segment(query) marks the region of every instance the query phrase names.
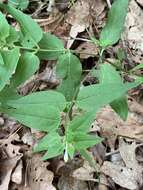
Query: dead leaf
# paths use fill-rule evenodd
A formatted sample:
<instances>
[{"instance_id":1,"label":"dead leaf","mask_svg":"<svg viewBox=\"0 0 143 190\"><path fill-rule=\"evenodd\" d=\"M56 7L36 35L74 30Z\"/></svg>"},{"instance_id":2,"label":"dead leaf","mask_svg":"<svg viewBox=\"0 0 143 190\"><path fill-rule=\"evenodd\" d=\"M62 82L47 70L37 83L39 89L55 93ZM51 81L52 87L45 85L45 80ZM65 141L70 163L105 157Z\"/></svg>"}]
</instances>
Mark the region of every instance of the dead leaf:
<instances>
[{"instance_id":1,"label":"dead leaf","mask_svg":"<svg viewBox=\"0 0 143 190\"><path fill-rule=\"evenodd\" d=\"M31 133L32 132L27 132L22 136L21 141L22 139L23 143L31 146L34 145L34 138Z\"/></svg>"},{"instance_id":2,"label":"dead leaf","mask_svg":"<svg viewBox=\"0 0 143 190\"><path fill-rule=\"evenodd\" d=\"M58 189L61 190L88 190L88 187L86 182L84 181L78 180L72 177L67 177L64 176L60 177L60 178L58 182Z\"/></svg>"},{"instance_id":3,"label":"dead leaf","mask_svg":"<svg viewBox=\"0 0 143 190\"><path fill-rule=\"evenodd\" d=\"M139 6L143 6L143 0L137 0L137 2L141 5Z\"/></svg>"},{"instance_id":4,"label":"dead leaf","mask_svg":"<svg viewBox=\"0 0 143 190\"><path fill-rule=\"evenodd\" d=\"M100 131L103 137L106 138L109 145L112 150L114 150L116 140L119 136L126 137L133 139L137 139L141 141L142 141L143 135L143 123L140 122L139 115L129 112L128 118L127 121L123 121L109 106L107 106L101 110L97 115L96 120L101 129L101 131Z\"/></svg>"},{"instance_id":5,"label":"dead leaf","mask_svg":"<svg viewBox=\"0 0 143 190\"><path fill-rule=\"evenodd\" d=\"M127 168L119 165L114 164L111 162L107 161L106 160L101 168L101 172L102 172L106 175L110 177L111 177L114 182L122 187L132 190L136 190L138 187L137 182L136 182L134 177L131 172L130 169Z\"/></svg>"},{"instance_id":6,"label":"dead leaf","mask_svg":"<svg viewBox=\"0 0 143 190\"><path fill-rule=\"evenodd\" d=\"M97 179L94 179L94 172L96 172L94 168L91 167L87 161L84 161L84 165L83 166L79 168L74 171L73 172L72 177L74 177L76 179L86 181L97 181Z\"/></svg>"},{"instance_id":7,"label":"dead leaf","mask_svg":"<svg viewBox=\"0 0 143 190\"><path fill-rule=\"evenodd\" d=\"M142 23L143 17L143 12L139 5L137 4L136 0L131 0L129 6L129 13L128 11L125 27L125 31L123 35L125 40L128 42L130 48L136 51L133 51L133 55L134 54L133 58L137 63L141 63L143 60L141 56L141 55L143 51L143 21ZM142 3L142 0L138 0L138 2Z\"/></svg>"},{"instance_id":8,"label":"dead leaf","mask_svg":"<svg viewBox=\"0 0 143 190\"><path fill-rule=\"evenodd\" d=\"M70 32L70 36L73 38L76 38L77 34L82 32L89 26L90 22L90 7L88 1L84 0L79 1L75 2L71 9L70 10L67 15L67 17L66 21L70 24L72 25ZM67 44L67 48L70 48L74 41L74 39L70 40L68 40Z\"/></svg>"},{"instance_id":9,"label":"dead leaf","mask_svg":"<svg viewBox=\"0 0 143 190\"><path fill-rule=\"evenodd\" d=\"M14 170L12 174L11 181L17 184L21 184L22 182L22 172L23 164L21 159L18 164Z\"/></svg>"},{"instance_id":10,"label":"dead leaf","mask_svg":"<svg viewBox=\"0 0 143 190\"><path fill-rule=\"evenodd\" d=\"M56 190L54 186L52 184L53 179L54 175L52 172L47 169L47 166L50 164L47 162L43 162L41 159L41 155L37 154L35 154L31 159L29 162L28 168L27 179L28 177L29 186L31 189L32 190Z\"/></svg>"},{"instance_id":11,"label":"dead leaf","mask_svg":"<svg viewBox=\"0 0 143 190\"><path fill-rule=\"evenodd\" d=\"M122 187L132 190L135 190L142 186L143 182L142 178L143 178L142 174L143 170L143 167L139 165L136 159L135 153L136 145L133 141L133 143L128 143L124 141L122 140L124 139L120 139L119 148L120 153L123 160L123 162L119 164L110 162L106 160L101 168L101 171L106 175L110 177L111 177L114 182Z\"/></svg>"},{"instance_id":12,"label":"dead leaf","mask_svg":"<svg viewBox=\"0 0 143 190\"><path fill-rule=\"evenodd\" d=\"M12 172L15 167L17 163L21 158L20 154L19 156L14 157L9 159L1 160L0 163L0 175L1 173L0 178L1 183L0 185L0 189L3 190L8 190L9 185L11 177Z\"/></svg>"},{"instance_id":13,"label":"dead leaf","mask_svg":"<svg viewBox=\"0 0 143 190\"><path fill-rule=\"evenodd\" d=\"M96 46L94 46L96 45L90 42L85 42L78 46L78 48L76 50L79 52L81 60L82 59L88 59L90 57L95 57L93 56L98 55L98 50Z\"/></svg>"},{"instance_id":14,"label":"dead leaf","mask_svg":"<svg viewBox=\"0 0 143 190\"><path fill-rule=\"evenodd\" d=\"M0 143L4 150L6 154L6 155L8 158L12 158L16 156L21 156L24 154L20 153L20 146L18 145L16 145L12 142L14 141L18 141L16 142L20 141L19 138L20 138L18 134L16 133L11 135L7 138L9 139L4 139L0 140Z\"/></svg>"}]
</instances>

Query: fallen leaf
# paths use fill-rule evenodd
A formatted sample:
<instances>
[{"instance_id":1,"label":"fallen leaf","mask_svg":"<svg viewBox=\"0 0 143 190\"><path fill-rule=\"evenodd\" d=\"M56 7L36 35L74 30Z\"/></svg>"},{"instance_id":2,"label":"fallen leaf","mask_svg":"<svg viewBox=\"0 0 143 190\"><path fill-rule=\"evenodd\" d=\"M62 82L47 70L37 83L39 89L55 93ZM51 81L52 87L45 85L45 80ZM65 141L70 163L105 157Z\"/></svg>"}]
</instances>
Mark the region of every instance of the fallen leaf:
<instances>
[{"instance_id":1,"label":"fallen leaf","mask_svg":"<svg viewBox=\"0 0 143 190\"><path fill-rule=\"evenodd\" d=\"M67 15L66 21L70 24L71 24L70 37L72 37L73 39L69 40L68 40L67 44L67 48L70 48L74 41L74 40L78 34L79 33L83 32L89 25L90 23L90 7L88 1L84 0L80 0L82 1L78 1L74 3L74 4L70 10Z\"/></svg>"},{"instance_id":2,"label":"fallen leaf","mask_svg":"<svg viewBox=\"0 0 143 190\"><path fill-rule=\"evenodd\" d=\"M18 164L14 170L11 177L11 181L17 184L21 184L22 182L22 172L23 164L21 159Z\"/></svg>"},{"instance_id":3,"label":"fallen leaf","mask_svg":"<svg viewBox=\"0 0 143 190\"><path fill-rule=\"evenodd\" d=\"M143 12L139 5L137 4L136 0L131 0L129 4L129 12L128 12L126 21L125 26L125 30L123 35L125 40L128 42L130 48L131 48L134 55L133 58L137 63L142 63L143 59L141 56L143 49L143 22L140 20L143 20ZM143 3L143 1L142 0L138 0L138 4Z\"/></svg>"},{"instance_id":4,"label":"fallen leaf","mask_svg":"<svg viewBox=\"0 0 143 190\"><path fill-rule=\"evenodd\" d=\"M85 161L84 160L84 165L83 166L79 168L74 171L73 172L72 177L74 177L76 179L86 181L96 181L98 180L94 178L94 173L96 172L94 168L92 168L89 164L89 162Z\"/></svg>"},{"instance_id":5,"label":"fallen leaf","mask_svg":"<svg viewBox=\"0 0 143 190\"><path fill-rule=\"evenodd\" d=\"M95 46L96 45L90 42L85 42L78 46L78 48L76 50L78 51L81 59L88 59L90 57L95 57L93 56L98 55L98 48Z\"/></svg>"},{"instance_id":6,"label":"fallen leaf","mask_svg":"<svg viewBox=\"0 0 143 190\"><path fill-rule=\"evenodd\" d=\"M27 177L29 186L31 189L32 190L56 190L54 186L52 184L53 179L54 175L52 172L47 169L47 166L50 164L47 162L43 162L41 159L41 155L37 154L35 154L31 159L29 162L28 166L28 170Z\"/></svg>"},{"instance_id":7,"label":"fallen leaf","mask_svg":"<svg viewBox=\"0 0 143 190\"><path fill-rule=\"evenodd\" d=\"M61 190L88 190L88 187L86 182L84 181L78 180L72 177L69 177L61 176L58 182L58 189Z\"/></svg>"},{"instance_id":8,"label":"fallen leaf","mask_svg":"<svg viewBox=\"0 0 143 190\"><path fill-rule=\"evenodd\" d=\"M106 160L101 168L101 171L106 175L112 178L113 181L117 184L124 188L126 188L130 190L135 190L142 186L143 182L143 177L142 173L143 171L143 167L140 165L138 163L136 159L135 153L136 145L133 141L133 143L129 143L125 142L121 137L119 144L119 149L123 162L119 164L120 163L114 163L107 161Z\"/></svg>"},{"instance_id":9,"label":"fallen leaf","mask_svg":"<svg viewBox=\"0 0 143 190\"><path fill-rule=\"evenodd\" d=\"M103 137L107 139L108 144L111 149L114 150L115 146L115 142L118 137L120 137L120 136L129 138L134 139L142 140L143 136L143 124L140 120L140 115L135 113L129 112L127 121L124 121L121 119L119 117L109 106L107 106L104 108L97 114L96 121L100 127L100 131ZM137 111L141 113L141 110L137 109L139 110ZM129 110L130 109L131 105L129 105ZM133 101L131 104L133 103L134 105ZM135 108L134 109L135 111Z\"/></svg>"},{"instance_id":10,"label":"fallen leaf","mask_svg":"<svg viewBox=\"0 0 143 190\"><path fill-rule=\"evenodd\" d=\"M1 160L0 163L0 175L1 173L0 178L1 183L0 185L0 189L3 190L8 190L11 177L12 172L15 167L17 163L21 158L20 154L19 156L14 157L9 159Z\"/></svg>"}]
</instances>

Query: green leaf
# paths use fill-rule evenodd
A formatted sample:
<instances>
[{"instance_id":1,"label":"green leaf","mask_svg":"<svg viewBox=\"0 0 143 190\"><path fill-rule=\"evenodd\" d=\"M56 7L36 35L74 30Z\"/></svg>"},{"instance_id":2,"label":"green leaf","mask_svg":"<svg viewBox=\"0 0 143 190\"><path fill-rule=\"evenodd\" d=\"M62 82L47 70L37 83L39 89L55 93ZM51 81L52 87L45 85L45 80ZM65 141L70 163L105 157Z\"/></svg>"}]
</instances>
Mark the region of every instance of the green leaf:
<instances>
[{"instance_id":1,"label":"green leaf","mask_svg":"<svg viewBox=\"0 0 143 190\"><path fill-rule=\"evenodd\" d=\"M39 61L38 57L35 54L28 52L25 53L21 55L23 56L20 57L16 71L11 80L10 86L12 87L10 88L15 88L26 81L28 79L38 70L39 66Z\"/></svg>"},{"instance_id":2,"label":"green leaf","mask_svg":"<svg viewBox=\"0 0 143 190\"><path fill-rule=\"evenodd\" d=\"M69 124L69 130L73 131L74 132L84 132L88 131L91 126L91 125L93 122L95 118L95 113L93 112L86 112L84 113L80 116L78 116L74 118L73 119Z\"/></svg>"},{"instance_id":3,"label":"green leaf","mask_svg":"<svg viewBox=\"0 0 143 190\"><path fill-rule=\"evenodd\" d=\"M10 27L6 19L5 20L5 16L0 12L0 42L5 42L5 40L9 35L9 29Z\"/></svg>"},{"instance_id":4,"label":"green leaf","mask_svg":"<svg viewBox=\"0 0 143 190\"><path fill-rule=\"evenodd\" d=\"M41 139L37 145L35 146L34 151L35 152L45 151L48 150L46 154L43 156L43 160L47 160L47 159L55 157L63 153L64 151L64 145L62 141L62 137L59 136L57 132L50 132L50 133L45 136L45 137Z\"/></svg>"},{"instance_id":5,"label":"green leaf","mask_svg":"<svg viewBox=\"0 0 143 190\"><path fill-rule=\"evenodd\" d=\"M16 89L12 89L8 86L4 86L6 87L0 92L0 103L4 106L8 100L13 100L17 99L21 97L15 90Z\"/></svg>"},{"instance_id":6,"label":"green leaf","mask_svg":"<svg viewBox=\"0 0 143 190\"><path fill-rule=\"evenodd\" d=\"M112 5L111 9L109 10L107 22L101 33L100 38L100 45L103 47L109 46L114 44L117 43L121 36L121 32L122 33L125 20L127 12L128 4L128 0L115 0L113 4Z\"/></svg>"},{"instance_id":7,"label":"green leaf","mask_svg":"<svg viewBox=\"0 0 143 190\"><path fill-rule=\"evenodd\" d=\"M22 11L17 10L13 7L9 5L4 5L6 6L3 6L6 10L8 12L15 18L20 25L21 30L21 34L20 39L21 43L24 47L31 48L34 46L37 46L37 44L41 39L43 35L42 30L38 24L29 16L21 12Z\"/></svg>"},{"instance_id":8,"label":"green leaf","mask_svg":"<svg viewBox=\"0 0 143 190\"><path fill-rule=\"evenodd\" d=\"M48 151L47 152L42 158L44 160L46 160L60 155L63 154L64 150L64 147L62 143L59 144L55 143L57 144L53 144L53 146L49 147Z\"/></svg>"},{"instance_id":9,"label":"green leaf","mask_svg":"<svg viewBox=\"0 0 143 190\"><path fill-rule=\"evenodd\" d=\"M116 83L118 85L123 85L123 82L120 75L119 74L115 69L114 67L109 64L102 64L100 67L99 76L99 80L101 84ZM121 97L116 100L115 100L110 104L111 106L118 115L124 120L126 120L128 115L128 107L127 98L125 96L121 96Z\"/></svg>"},{"instance_id":10,"label":"green leaf","mask_svg":"<svg viewBox=\"0 0 143 190\"><path fill-rule=\"evenodd\" d=\"M93 157L89 151L88 153L88 151L83 149L83 151L81 148L80 152L81 156L82 156L89 162L90 166L96 169L98 169L96 167L96 163Z\"/></svg>"},{"instance_id":11,"label":"green leaf","mask_svg":"<svg viewBox=\"0 0 143 190\"><path fill-rule=\"evenodd\" d=\"M29 4L29 0L8 0L9 5L16 7L15 8L23 10L27 8Z\"/></svg>"},{"instance_id":12,"label":"green leaf","mask_svg":"<svg viewBox=\"0 0 143 190\"><path fill-rule=\"evenodd\" d=\"M17 48L12 49L14 50L1 51L1 59L2 59L4 64L0 64L0 92L9 81L12 75L15 71L16 70L16 66L17 66L20 54L19 53L19 49Z\"/></svg>"},{"instance_id":13,"label":"green leaf","mask_svg":"<svg viewBox=\"0 0 143 190\"><path fill-rule=\"evenodd\" d=\"M49 132L49 134L45 135L38 143L34 148L34 152L39 152L49 150L47 149L55 144L60 144L62 139L61 138L58 134L58 133L54 131L55 132Z\"/></svg>"},{"instance_id":14,"label":"green leaf","mask_svg":"<svg viewBox=\"0 0 143 190\"><path fill-rule=\"evenodd\" d=\"M85 110L92 111L96 112L100 108L110 103L124 95L128 90L137 86L143 82L139 80L132 83L126 83L122 85L117 83L102 84L98 84L92 85L85 87L82 88L79 93L77 99L77 105L81 108Z\"/></svg>"},{"instance_id":15,"label":"green leaf","mask_svg":"<svg viewBox=\"0 0 143 190\"><path fill-rule=\"evenodd\" d=\"M2 112L3 112L14 118L23 124L31 128L40 129L38 130L45 131L53 131L57 129L60 123L60 112L61 110L62 112L66 105L66 103L65 99L62 94L52 91L44 91L46 92L41 92L33 93L24 97L20 98L16 100L8 100L4 106Z\"/></svg>"},{"instance_id":16,"label":"green leaf","mask_svg":"<svg viewBox=\"0 0 143 190\"><path fill-rule=\"evenodd\" d=\"M83 132L84 133L76 132L78 133L74 133L74 146L76 150L79 150L88 148L93 146L94 145L101 143L101 142L103 139L97 136L93 135L86 134Z\"/></svg>"},{"instance_id":17,"label":"green leaf","mask_svg":"<svg viewBox=\"0 0 143 190\"><path fill-rule=\"evenodd\" d=\"M76 90L79 86L81 77L82 70L80 60L74 55L69 52L69 53L64 54L59 57L56 69L56 71L58 78L62 81L57 89L57 90L65 95L67 101L68 101L72 100Z\"/></svg>"},{"instance_id":18,"label":"green leaf","mask_svg":"<svg viewBox=\"0 0 143 190\"><path fill-rule=\"evenodd\" d=\"M46 106L47 105L51 107L55 107L61 111L63 111L66 105L66 101L64 96L61 93L53 91L40 91L42 92L38 92L32 93L17 100L8 101L7 103L8 105L13 107L16 108L20 108L27 105L27 106L41 104Z\"/></svg>"},{"instance_id":19,"label":"green leaf","mask_svg":"<svg viewBox=\"0 0 143 190\"><path fill-rule=\"evenodd\" d=\"M18 121L24 125L29 127L32 128L37 129L40 131L44 131L49 132L47 131L52 131L56 130L59 126L60 122L60 113L59 109L56 108L47 104L38 103L33 105L29 103L29 104L25 102L25 105L17 106L13 107L15 108L8 108L4 107L2 111L7 114L11 117L15 118Z\"/></svg>"},{"instance_id":20,"label":"green leaf","mask_svg":"<svg viewBox=\"0 0 143 190\"><path fill-rule=\"evenodd\" d=\"M47 60L55 60L65 51L62 41L55 36L49 33L44 33L42 38L38 45L39 45L40 48L37 54L40 59Z\"/></svg>"},{"instance_id":21,"label":"green leaf","mask_svg":"<svg viewBox=\"0 0 143 190\"><path fill-rule=\"evenodd\" d=\"M2 55L0 53L0 65L4 65L4 61Z\"/></svg>"},{"instance_id":22,"label":"green leaf","mask_svg":"<svg viewBox=\"0 0 143 190\"><path fill-rule=\"evenodd\" d=\"M10 45L13 45L13 43L17 42L20 36L19 37L19 32L18 32L11 26L10 25L9 35L6 39L6 43Z\"/></svg>"},{"instance_id":23,"label":"green leaf","mask_svg":"<svg viewBox=\"0 0 143 190\"><path fill-rule=\"evenodd\" d=\"M99 81L101 84L116 83L123 84L120 74L116 71L114 67L109 64L105 63L105 64L100 65L99 76Z\"/></svg>"},{"instance_id":24,"label":"green leaf","mask_svg":"<svg viewBox=\"0 0 143 190\"><path fill-rule=\"evenodd\" d=\"M117 99L110 103L110 104L112 108L112 110L113 108L115 112L125 121L127 119L128 113L128 106L127 99L124 95L123 97L121 97Z\"/></svg>"},{"instance_id":25,"label":"green leaf","mask_svg":"<svg viewBox=\"0 0 143 190\"><path fill-rule=\"evenodd\" d=\"M137 70L143 69L143 63L139 64L129 71L133 72Z\"/></svg>"}]
</instances>

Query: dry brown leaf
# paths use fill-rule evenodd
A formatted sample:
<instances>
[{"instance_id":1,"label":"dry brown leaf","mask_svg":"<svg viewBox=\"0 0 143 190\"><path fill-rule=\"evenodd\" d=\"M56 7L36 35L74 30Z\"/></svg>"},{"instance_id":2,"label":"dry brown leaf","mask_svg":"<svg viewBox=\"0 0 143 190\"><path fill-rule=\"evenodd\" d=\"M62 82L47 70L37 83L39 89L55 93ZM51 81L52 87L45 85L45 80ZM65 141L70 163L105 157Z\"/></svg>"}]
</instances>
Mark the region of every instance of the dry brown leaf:
<instances>
[{"instance_id":1,"label":"dry brown leaf","mask_svg":"<svg viewBox=\"0 0 143 190\"><path fill-rule=\"evenodd\" d=\"M137 4L136 0L131 0L129 6L129 13L128 11L125 27L125 31L123 35L125 40L128 42L130 48L136 51L133 51L134 55L133 58L137 63L141 63L143 60L141 56L141 55L143 51L143 21L142 23L143 17L143 12L139 5Z\"/></svg>"},{"instance_id":2,"label":"dry brown leaf","mask_svg":"<svg viewBox=\"0 0 143 190\"><path fill-rule=\"evenodd\" d=\"M72 7L69 12L68 12L66 21L70 24L72 25L70 32L70 36L73 38L76 38L77 34L82 32L89 26L90 22L90 7L88 1L84 0L80 0L82 1L77 1ZM74 39L72 40L68 40L67 44L67 48L70 48L74 41Z\"/></svg>"},{"instance_id":3,"label":"dry brown leaf","mask_svg":"<svg viewBox=\"0 0 143 190\"><path fill-rule=\"evenodd\" d=\"M125 122L121 119L119 117L108 105L107 107L103 108L97 115L96 121L101 128L101 132L102 136L106 138L111 149L114 150L116 138L120 136L136 139L137 139L142 141L143 137L143 124L141 123L138 115L134 113L129 112L128 118Z\"/></svg>"},{"instance_id":4,"label":"dry brown leaf","mask_svg":"<svg viewBox=\"0 0 143 190\"><path fill-rule=\"evenodd\" d=\"M20 138L18 134L15 134L17 133L11 135L7 138L9 139L4 139L0 140L0 143L3 148L5 152L7 157L10 158L12 158L16 156L22 156L22 153L18 152L20 151L20 146L18 145L13 144L12 142L15 141L19 141L19 137Z\"/></svg>"},{"instance_id":5,"label":"dry brown leaf","mask_svg":"<svg viewBox=\"0 0 143 190\"><path fill-rule=\"evenodd\" d=\"M1 160L0 163L0 182L1 180L0 189L3 190L8 190L9 185L11 177L12 172L15 167L17 163L21 158L20 154L19 156L14 157L9 159Z\"/></svg>"},{"instance_id":6,"label":"dry brown leaf","mask_svg":"<svg viewBox=\"0 0 143 190\"><path fill-rule=\"evenodd\" d=\"M143 0L135 0L142 6L143 6Z\"/></svg>"},{"instance_id":7,"label":"dry brown leaf","mask_svg":"<svg viewBox=\"0 0 143 190\"><path fill-rule=\"evenodd\" d=\"M73 172L72 177L74 177L76 179L86 181L97 181L94 177L94 172L96 172L94 168L89 165L89 162L85 161L84 160L84 165L83 166L79 168L74 171Z\"/></svg>"},{"instance_id":8,"label":"dry brown leaf","mask_svg":"<svg viewBox=\"0 0 143 190\"><path fill-rule=\"evenodd\" d=\"M58 189L61 190L88 190L88 187L86 182L84 181L78 180L72 177L67 176L69 177L67 177L64 176L60 177L60 178L58 182Z\"/></svg>"},{"instance_id":9,"label":"dry brown leaf","mask_svg":"<svg viewBox=\"0 0 143 190\"><path fill-rule=\"evenodd\" d=\"M143 182L143 177L142 173L143 171L143 167L140 165L138 163L136 159L136 153L135 155L136 146L137 146L134 141L133 143L130 142L125 142L121 137L119 143L119 148L120 154L123 160L123 163L117 164L118 163L113 164L112 162L105 161L102 167L101 166L101 171L106 175L110 177L111 177L114 182L122 187L132 190L135 190L142 186Z\"/></svg>"},{"instance_id":10,"label":"dry brown leaf","mask_svg":"<svg viewBox=\"0 0 143 190\"><path fill-rule=\"evenodd\" d=\"M11 181L17 184L21 184L22 182L22 172L23 164L21 159L18 164L14 170L11 177Z\"/></svg>"},{"instance_id":11,"label":"dry brown leaf","mask_svg":"<svg viewBox=\"0 0 143 190\"><path fill-rule=\"evenodd\" d=\"M82 59L86 59L90 57L93 57L98 54L98 50L96 46L94 46L96 45L90 42L85 42L78 46L78 48L76 50L79 52L81 60Z\"/></svg>"},{"instance_id":12,"label":"dry brown leaf","mask_svg":"<svg viewBox=\"0 0 143 190\"><path fill-rule=\"evenodd\" d=\"M27 132L22 136L21 141L22 139L23 143L31 146L34 145L34 137L33 137L31 132Z\"/></svg>"},{"instance_id":13,"label":"dry brown leaf","mask_svg":"<svg viewBox=\"0 0 143 190\"><path fill-rule=\"evenodd\" d=\"M102 167L101 168L101 172L102 172L106 175L110 177L111 177L114 182L122 187L132 190L136 190L138 187L137 182L135 180L134 176L131 171L131 170L125 167L118 165L111 163L113 162L105 161Z\"/></svg>"},{"instance_id":14,"label":"dry brown leaf","mask_svg":"<svg viewBox=\"0 0 143 190\"><path fill-rule=\"evenodd\" d=\"M33 155L33 156L29 162L28 167L28 172L27 176L29 184L29 186L31 189L32 190L56 190L54 186L52 184L53 179L54 175L52 172L47 169L47 166L50 164L47 162L43 162L41 159L41 155L37 154Z\"/></svg>"}]
</instances>

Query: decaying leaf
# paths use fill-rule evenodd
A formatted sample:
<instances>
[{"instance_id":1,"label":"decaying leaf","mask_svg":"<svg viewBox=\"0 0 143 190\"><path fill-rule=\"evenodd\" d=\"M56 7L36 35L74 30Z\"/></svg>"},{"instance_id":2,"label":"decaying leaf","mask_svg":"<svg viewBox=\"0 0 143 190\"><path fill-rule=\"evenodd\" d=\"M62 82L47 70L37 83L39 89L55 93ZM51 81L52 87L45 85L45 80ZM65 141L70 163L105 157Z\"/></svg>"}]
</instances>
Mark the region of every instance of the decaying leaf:
<instances>
[{"instance_id":1,"label":"decaying leaf","mask_svg":"<svg viewBox=\"0 0 143 190\"><path fill-rule=\"evenodd\" d=\"M76 179L86 181L96 181L98 180L94 179L93 174L94 176L95 169L91 167L87 161L85 161L83 166L77 169L73 172L72 177L74 177Z\"/></svg>"},{"instance_id":2,"label":"decaying leaf","mask_svg":"<svg viewBox=\"0 0 143 190\"><path fill-rule=\"evenodd\" d=\"M29 186L31 189L32 190L56 190L54 186L52 184L53 178L54 176L52 172L48 170L47 171L47 166L50 164L47 162L43 162L40 155L36 154L38 155L34 155L29 162L28 169L28 174L27 178L28 180Z\"/></svg>"},{"instance_id":3,"label":"decaying leaf","mask_svg":"<svg viewBox=\"0 0 143 190\"><path fill-rule=\"evenodd\" d=\"M21 159L18 164L14 170L11 178L11 181L17 184L21 184L22 182L22 172L23 164Z\"/></svg>"},{"instance_id":4,"label":"decaying leaf","mask_svg":"<svg viewBox=\"0 0 143 190\"><path fill-rule=\"evenodd\" d=\"M0 189L3 190L8 190L11 177L12 172L14 169L18 161L20 160L21 156L19 155L20 156L16 156L12 158L3 160L0 161L0 182L1 180Z\"/></svg>"},{"instance_id":5,"label":"decaying leaf","mask_svg":"<svg viewBox=\"0 0 143 190\"><path fill-rule=\"evenodd\" d=\"M128 11L125 27L126 28L124 33L124 37L128 43L130 48L134 50L135 50L134 53L133 59L135 59L136 58L138 63L142 62L143 60L141 56L143 49L143 21L142 23L143 17L143 12L139 5L138 7L137 1L139 3L143 0L139 1L131 0L129 6L129 13Z\"/></svg>"},{"instance_id":6,"label":"decaying leaf","mask_svg":"<svg viewBox=\"0 0 143 190\"><path fill-rule=\"evenodd\" d=\"M143 182L142 177L143 167L140 165L138 163L136 159L135 153L136 145L133 141L133 143L129 143L125 142L121 139L120 138L119 149L120 153L123 160L123 162L119 164L117 163L112 164L114 163L107 161L106 160L101 168L101 171L106 175L111 177L114 182L122 187L132 190L135 190L142 186Z\"/></svg>"},{"instance_id":7,"label":"decaying leaf","mask_svg":"<svg viewBox=\"0 0 143 190\"><path fill-rule=\"evenodd\" d=\"M58 185L58 189L61 190L72 190L70 189L75 190L88 190L88 187L86 182L84 181L78 180L72 177L68 177L62 176L59 180Z\"/></svg>"},{"instance_id":8,"label":"decaying leaf","mask_svg":"<svg viewBox=\"0 0 143 190\"><path fill-rule=\"evenodd\" d=\"M75 38L76 38L77 34L82 32L89 26L90 22L90 7L88 1L84 0L80 0L82 1L77 1L73 6L68 13L66 21L70 24L72 25L70 32L70 37ZM67 44L67 47L70 48L74 41L74 38L73 40L69 40Z\"/></svg>"},{"instance_id":9,"label":"decaying leaf","mask_svg":"<svg viewBox=\"0 0 143 190\"><path fill-rule=\"evenodd\" d=\"M114 150L115 144L116 139L120 136L129 138L134 139L142 140L143 136L143 125L140 120L138 115L134 114L136 113L129 112L129 115L127 121L125 121L121 120L113 110L108 106L104 108L99 112L98 112L96 120L98 124L101 128L101 132L103 136L103 137L107 138L108 143L111 149ZM131 106L130 104L129 107ZM141 110L140 111L141 113Z\"/></svg>"}]
</instances>

